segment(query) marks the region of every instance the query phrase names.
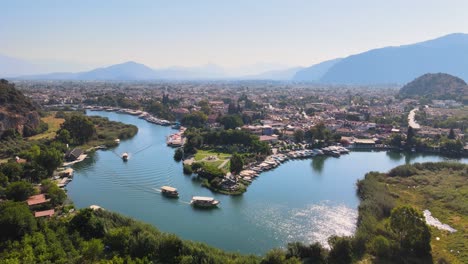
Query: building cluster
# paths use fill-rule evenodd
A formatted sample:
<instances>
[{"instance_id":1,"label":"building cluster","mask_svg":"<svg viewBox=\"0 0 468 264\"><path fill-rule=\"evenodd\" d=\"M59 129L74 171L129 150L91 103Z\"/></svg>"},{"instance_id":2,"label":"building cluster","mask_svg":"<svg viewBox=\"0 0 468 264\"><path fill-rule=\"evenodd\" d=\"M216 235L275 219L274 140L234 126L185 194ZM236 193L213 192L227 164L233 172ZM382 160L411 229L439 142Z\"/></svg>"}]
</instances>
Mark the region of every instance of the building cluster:
<instances>
[{"instance_id":1,"label":"building cluster","mask_svg":"<svg viewBox=\"0 0 468 264\"><path fill-rule=\"evenodd\" d=\"M243 117L245 125L240 128L260 136L261 140L276 141L279 135L285 138L292 138L296 130L306 131L320 123L324 124L328 129L347 138L364 139L372 139L377 142L385 140L393 134L406 132L408 112L418 105L418 101L410 99L398 99L398 89L394 87L344 87L294 83L259 81L199 81L149 82L91 82L87 81L67 82L51 81L35 82L21 81L16 84L22 91L40 104L66 104L87 105L101 101L105 104L105 98L119 96L125 99L140 103L150 100L158 100L165 95L178 103L170 109L178 120L193 112L201 110L200 101L207 101L210 109L207 122L212 127L218 126L218 117L234 112ZM440 134L448 134L449 130L423 127L419 134L431 137ZM458 104L449 100L440 101L433 100L433 111L440 111Z\"/></svg>"}]
</instances>

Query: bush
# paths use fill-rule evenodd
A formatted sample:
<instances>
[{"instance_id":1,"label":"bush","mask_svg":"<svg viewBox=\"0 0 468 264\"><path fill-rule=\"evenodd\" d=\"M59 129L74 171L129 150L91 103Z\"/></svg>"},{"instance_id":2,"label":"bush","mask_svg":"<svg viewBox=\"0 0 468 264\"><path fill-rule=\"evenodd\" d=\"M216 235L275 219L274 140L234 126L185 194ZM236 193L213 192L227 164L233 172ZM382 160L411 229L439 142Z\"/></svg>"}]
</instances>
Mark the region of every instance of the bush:
<instances>
[{"instance_id":1,"label":"bush","mask_svg":"<svg viewBox=\"0 0 468 264\"><path fill-rule=\"evenodd\" d=\"M8 201L0 204L0 229L2 230L0 233L0 240L15 239L19 238L26 234L30 233L36 229L36 221L34 217L28 207L25 203L11 202Z\"/></svg>"},{"instance_id":2,"label":"bush","mask_svg":"<svg viewBox=\"0 0 468 264\"><path fill-rule=\"evenodd\" d=\"M189 175L193 173L192 166L185 164L183 166L183 173Z\"/></svg>"},{"instance_id":3,"label":"bush","mask_svg":"<svg viewBox=\"0 0 468 264\"><path fill-rule=\"evenodd\" d=\"M402 165L394 168L389 171L388 175L392 177L398 176L403 177L409 177L413 175L417 174L417 170L414 166L407 164L406 165Z\"/></svg>"},{"instance_id":4,"label":"bush","mask_svg":"<svg viewBox=\"0 0 468 264\"><path fill-rule=\"evenodd\" d=\"M34 195L34 190L33 185L29 183L24 181L17 181L19 182L14 182L7 186L6 191L6 197L9 199L16 201L24 201L28 199L33 193Z\"/></svg>"},{"instance_id":5,"label":"bush","mask_svg":"<svg viewBox=\"0 0 468 264\"><path fill-rule=\"evenodd\" d=\"M179 161L181 161L184 155L183 148L177 148L174 154L174 160Z\"/></svg>"},{"instance_id":6,"label":"bush","mask_svg":"<svg viewBox=\"0 0 468 264\"><path fill-rule=\"evenodd\" d=\"M350 238L344 237L331 237L329 240L329 244L330 244L332 248L331 249L328 256L328 263L341 264L348 264L352 262L352 251L351 242Z\"/></svg>"},{"instance_id":7,"label":"bush","mask_svg":"<svg viewBox=\"0 0 468 264\"><path fill-rule=\"evenodd\" d=\"M390 247L390 243L384 236L380 235L379 235L373 239L371 244L371 248L374 254L379 257L384 258L389 256L390 254L391 249Z\"/></svg>"}]
</instances>

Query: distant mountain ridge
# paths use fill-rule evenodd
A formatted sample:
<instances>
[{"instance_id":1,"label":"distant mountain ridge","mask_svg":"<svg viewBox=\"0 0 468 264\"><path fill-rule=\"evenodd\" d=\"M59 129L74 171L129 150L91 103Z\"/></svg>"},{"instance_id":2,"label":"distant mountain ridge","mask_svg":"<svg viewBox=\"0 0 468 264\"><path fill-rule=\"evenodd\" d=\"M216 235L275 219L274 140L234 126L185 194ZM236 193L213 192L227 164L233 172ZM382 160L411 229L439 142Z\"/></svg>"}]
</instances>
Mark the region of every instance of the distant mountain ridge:
<instances>
[{"instance_id":1,"label":"distant mountain ridge","mask_svg":"<svg viewBox=\"0 0 468 264\"><path fill-rule=\"evenodd\" d=\"M337 58L337 59L330 60L319 63L306 68L304 68L296 72L292 78L293 80L298 81L306 81L315 82L319 81L328 70L334 65L342 60L341 58Z\"/></svg>"},{"instance_id":2,"label":"distant mountain ridge","mask_svg":"<svg viewBox=\"0 0 468 264\"><path fill-rule=\"evenodd\" d=\"M458 76L464 79L468 79L468 34L457 33L448 35L435 39L413 44L396 47L389 47L371 50L366 52L347 57L332 66L323 76L319 81L324 83L363 84L377 84L406 83L423 74L430 72L443 72Z\"/></svg>"},{"instance_id":3,"label":"distant mountain ridge","mask_svg":"<svg viewBox=\"0 0 468 264\"><path fill-rule=\"evenodd\" d=\"M408 45L380 48L349 56L345 58L329 60L305 68L299 67L284 68L276 70L266 71L258 74L238 73L234 75L228 74L226 70L216 65L208 65L196 67L173 67L161 69L154 69L135 62L127 62L97 69L77 73L63 72L30 75L18 74L16 79L47 80L180 80L203 79L217 79L238 80L242 79L255 80L284 80L301 81L332 84L350 84L363 85L386 84L404 84L428 72L444 72L468 80L468 34L457 33L448 35L435 39ZM7 77L16 77L11 75L7 76L4 72L26 72L36 66L10 57L0 56L0 75Z\"/></svg>"},{"instance_id":4,"label":"distant mountain ridge","mask_svg":"<svg viewBox=\"0 0 468 264\"><path fill-rule=\"evenodd\" d=\"M429 73L421 76L410 82L401 88L399 92L400 96L405 97L426 97L432 99L450 99L458 101L462 101L464 95L468 95L468 86L466 82L458 77L443 73Z\"/></svg>"}]
</instances>

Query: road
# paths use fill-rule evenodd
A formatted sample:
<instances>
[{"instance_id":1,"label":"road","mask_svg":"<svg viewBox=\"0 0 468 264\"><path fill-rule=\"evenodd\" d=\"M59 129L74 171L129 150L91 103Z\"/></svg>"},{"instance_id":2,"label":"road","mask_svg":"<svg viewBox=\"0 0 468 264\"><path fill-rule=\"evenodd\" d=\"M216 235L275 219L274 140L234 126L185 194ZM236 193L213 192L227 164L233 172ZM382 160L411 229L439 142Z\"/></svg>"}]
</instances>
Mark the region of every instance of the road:
<instances>
[{"instance_id":1,"label":"road","mask_svg":"<svg viewBox=\"0 0 468 264\"><path fill-rule=\"evenodd\" d=\"M420 125L416 122L415 118L415 114L417 110L418 112L418 108L414 108L416 109L411 110L408 116L408 125L412 127L414 129L420 129Z\"/></svg>"}]
</instances>

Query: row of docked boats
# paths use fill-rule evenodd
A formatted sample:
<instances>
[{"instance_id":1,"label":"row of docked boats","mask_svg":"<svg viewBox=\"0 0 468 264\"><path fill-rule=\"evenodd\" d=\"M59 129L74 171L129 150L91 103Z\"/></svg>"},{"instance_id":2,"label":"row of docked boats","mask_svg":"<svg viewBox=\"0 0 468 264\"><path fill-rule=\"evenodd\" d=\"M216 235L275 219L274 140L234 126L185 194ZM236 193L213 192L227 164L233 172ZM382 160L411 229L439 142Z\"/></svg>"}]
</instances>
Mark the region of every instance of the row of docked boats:
<instances>
[{"instance_id":1,"label":"row of docked boats","mask_svg":"<svg viewBox=\"0 0 468 264\"><path fill-rule=\"evenodd\" d=\"M193 196L190 202L191 205L195 207L204 208L211 208L216 207L218 206L220 202L212 197L197 196ZM161 189L161 194L165 196L171 198L178 198L179 196L178 190L176 188L169 186L162 186Z\"/></svg>"},{"instance_id":2,"label":"row of docked boats","mask_svg":"<svg viewBox=\"0 0 468 264\"><path fill-rule=\"evenodd\" d=\"M164 126L168 126L173 124L173 123L167 120L158 118L154 116L147 112L139 110L128 109L112 107L96 106L86 106L85 109L87 109L91 111L102 111L115 112L128 114L132 115L137 116L141 119L143 119L151 123Z\"/></svg>"},{"instance_id":3,"label":"row of docked boats","mask_svg":"<svg viewBox=\"0 0 468 264\"><path fill-rule=\"evenodd\" d=\"M250 166L250 168L240 171L239 175L242 179L248 182L252 182L252 180L258 176L261 172L265 171L270 170L277 167L282 163L290 159L294 159L307 158L317 156L328 155L338 157L342 154L348 154L349 150L341 146L332 146L320 149L306 150L300 150L292 151L285 153L276 154L268 156L263 162L257 163Z\"/></svg>"}]
</instances>

